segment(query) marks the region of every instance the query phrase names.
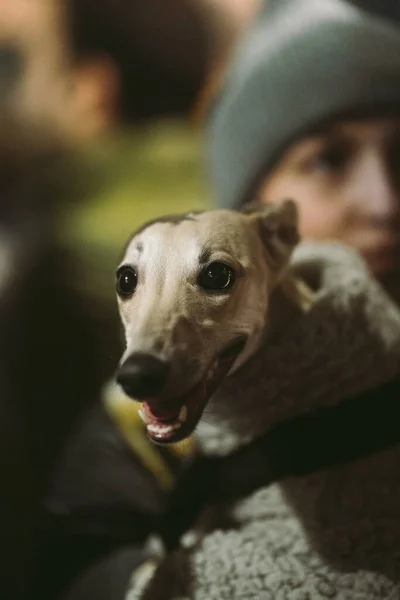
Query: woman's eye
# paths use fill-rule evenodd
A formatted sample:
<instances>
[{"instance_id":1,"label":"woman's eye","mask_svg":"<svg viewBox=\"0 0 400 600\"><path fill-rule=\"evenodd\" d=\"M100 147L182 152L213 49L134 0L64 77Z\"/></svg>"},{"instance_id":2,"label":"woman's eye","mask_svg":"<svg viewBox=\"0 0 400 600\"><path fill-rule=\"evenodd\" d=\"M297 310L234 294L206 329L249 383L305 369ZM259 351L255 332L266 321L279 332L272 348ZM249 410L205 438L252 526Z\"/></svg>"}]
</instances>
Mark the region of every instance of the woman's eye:
<instances>
[{"instance_id":1,"label":"woman's eye","mask_svg":"<svg viewBox=\"0 0 400 600\"><path fill-rule=\"evenodd\" d=\"M116 290L118 295L122 298L127 298L131 296L135 291L137 285L138 277L136 271L131 267L122 267L117 271L116 280Z\"/></svg>"},{"instance_id":2,"label":"woman's eye","mask_svg":"<svg viewBox=\"0 0 400 600\"><path fill-rule=\"evenodd\" d=\"M341 144L336 144L334 145L327 145L314 155L309 162L309 168L314 171L330 174L339 174L345 171L351 159L351 150L347 145Z\"/></svg>"},{"instance_id":3,"label":"woman's eye","mask_svg":"<svg viewBox=\"0 0 400 600\"><path fill-rule=\"evenodd\" d=\"M221 262L213 262L208 265L200 274L198 281L199 286L206 290L213 291L226 291L233 285L235 278L235 272L231 267Z\"/></svg>"}]
</instances>

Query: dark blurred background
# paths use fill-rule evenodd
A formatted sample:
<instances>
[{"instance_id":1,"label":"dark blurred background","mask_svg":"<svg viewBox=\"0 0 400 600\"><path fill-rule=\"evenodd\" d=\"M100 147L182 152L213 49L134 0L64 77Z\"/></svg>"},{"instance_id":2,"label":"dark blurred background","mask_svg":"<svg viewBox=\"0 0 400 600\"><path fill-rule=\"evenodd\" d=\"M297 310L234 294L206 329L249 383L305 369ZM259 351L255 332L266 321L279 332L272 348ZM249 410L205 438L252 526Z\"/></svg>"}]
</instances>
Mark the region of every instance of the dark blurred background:
<instances>
[{"instance_id":1,"label":"dark blurred background","mask_svg":"<svg viewBox=\"0 0 400 600\"><path fill-rule=\"evenodd\" d=\"M253 0L0 0L0 475L4 492L0 507L0 528L5 542L0 573L0 596L9 599L29 598L42 556L45 566L53 547L46 537L48 516L43 514L43 499L53 484L55 468L84 416L100 403L103 388L111 380L123 347L114 293L114 273L122 247L132 231L142 223L161 214L212 206L204 167L203 126L206 113L217 95L229 59L262 2ZM94 417L86 428L84 453L89 449L91 475L111 471L112 499L119 497L114 488L120 481L125 494L129 496L131 481L133 505L143 482L136 473L115 470L114 457L107 444L115 442L102 415ZM114 390L104 395L132 449L138 451L137 409ZM353 0L365 8L397 22L400 18L399 2L392 0ZM87 470L76 480L74 466L61 487L75 501L74 492L84 493ZM160 458L152 456L144 463L168 486L170 482ZM72 561L76 550L68 551L63 538L64 558L57 558L56 565ZM103 449L95 462L91 453L93 439ZM51 512L63 514L63 506L53 502ZM81 455L73 450L73 460L81 466ZM40 598L48 598L39 584ZM43 569L49 575L55 565Z\"/></svg>"}]
</instances>

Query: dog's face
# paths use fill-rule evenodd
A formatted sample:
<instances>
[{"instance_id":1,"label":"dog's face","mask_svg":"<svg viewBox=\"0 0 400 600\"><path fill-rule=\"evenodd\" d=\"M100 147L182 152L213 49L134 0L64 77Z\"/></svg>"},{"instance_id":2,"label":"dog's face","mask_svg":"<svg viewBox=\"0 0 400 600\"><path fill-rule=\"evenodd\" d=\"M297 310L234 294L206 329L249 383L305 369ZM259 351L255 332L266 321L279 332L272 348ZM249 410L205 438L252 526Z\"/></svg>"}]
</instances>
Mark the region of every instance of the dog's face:
<instances>
[{"instance_id":1,"label":"dog's face","mask_svg":"<svg viewBox=\"0 0 400 600\"><path fill-rule=\"evenodd\" d=\"M125 332L126 347L116 379L128 395L144 404L140 414L146 423L149 437L160 444L180 441L192 433L201 417L209 399L229 373L243 364L256 348L265 329L269 295L286 265L298 240L296 207L291 200L280 204L246 212L219 210L162 219L144 226L131 238L116 276L119 309Z\"/></svg>"}]
</instances>

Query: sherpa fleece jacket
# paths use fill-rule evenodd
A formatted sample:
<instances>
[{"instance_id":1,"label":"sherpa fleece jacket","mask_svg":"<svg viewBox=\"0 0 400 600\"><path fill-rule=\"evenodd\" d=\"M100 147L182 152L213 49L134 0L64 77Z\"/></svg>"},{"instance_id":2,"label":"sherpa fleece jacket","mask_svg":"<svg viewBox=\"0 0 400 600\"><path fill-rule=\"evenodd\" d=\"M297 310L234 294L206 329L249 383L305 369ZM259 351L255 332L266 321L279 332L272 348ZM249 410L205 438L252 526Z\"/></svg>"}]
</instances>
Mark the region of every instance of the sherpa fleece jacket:
<instances>
[{"instance_id":1,"label":"sherpa fleece jacket","mask_svg":"<svg viewBox=\"0 0 400 600\"><path fill-rule=\"evenodd\" d=\"M248 491L235 498L215 477L209 496L209 505L200 515L196 524L183 535L177 549L163 557L159 555L133 571L125 600L189 599L202 600L375 600L400 598L400 441L397 410L400 397L400 312L369 273L363 261L357 255L337 244L300 245L293 257L292 268L317 290L316 303L280 339L265 345L240 369L227 379L210 402L206 422L199 423L198 438L205 459L228 467L227 485ZM251 460L229 462L231 457L245 455L247 448L258 448L261 455L250 454Z\"/></svg>"}]
</instances>

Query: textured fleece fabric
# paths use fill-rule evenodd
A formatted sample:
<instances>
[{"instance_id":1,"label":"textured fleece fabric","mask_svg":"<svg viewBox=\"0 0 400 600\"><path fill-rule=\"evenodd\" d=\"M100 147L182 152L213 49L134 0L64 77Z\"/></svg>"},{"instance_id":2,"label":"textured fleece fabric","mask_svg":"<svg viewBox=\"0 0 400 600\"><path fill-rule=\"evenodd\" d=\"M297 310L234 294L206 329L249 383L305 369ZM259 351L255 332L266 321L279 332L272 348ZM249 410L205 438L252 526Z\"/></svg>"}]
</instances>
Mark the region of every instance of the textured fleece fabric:
<instances>
[{"instance_id":1,"label":"textured fleece fabric","mask_svg":"<svg viewBox=\"0 0 400 600\"><path fill-rule=\"evenodd\" d=\"M400 106L400 33L397 26L384 19L368 13L343 0L267 0L266 5L237 51L222 91L209 115L207 156L217 203L224 208L235 208L248 199L262 175L266 173L292 142L328 119L361 110L371 110L377 114L391 105Z\"/></svg>"},{"instance_id":2,"label":"textured fleece fabric","mask_svg":"<svg viewBox=\"0 0 400 600\"><path fill-rule=\"evenodd\" d=\"M197 600L375 600L400 598L400 446L394 446L367 456L302 476L288 478L256 490L247 497L223 506L224 528L219 527L218 518L222 511L212 507L202 515L194 530L200 533L206 517L208 525L192 548L188 547L189 535L183 536L186 546L164 560L155 575L151 568L138 579L133 578L126 600L148 600L193 598ZM275 423L328 406L337 405L357 395L367 393L400 376L400 312L370 275L362 260L352 252L336 244L310 245L298 247L292 262L293 269L318 288L315 304L276 343L263 345L248 363L227 379L210 403L206 422L202 422L198 430L199 443L206 454L227 455L257 436L267 433ZM155 583L164 570L165 583L161 594ZM338 453L340 448L341 429L337 433ZM226 526L227 514L234 520ZM185 578L191 582L189 586L181 584ZM360 429L363 425L363 416L360 412Z\"/></svg>"}]
</instances>

